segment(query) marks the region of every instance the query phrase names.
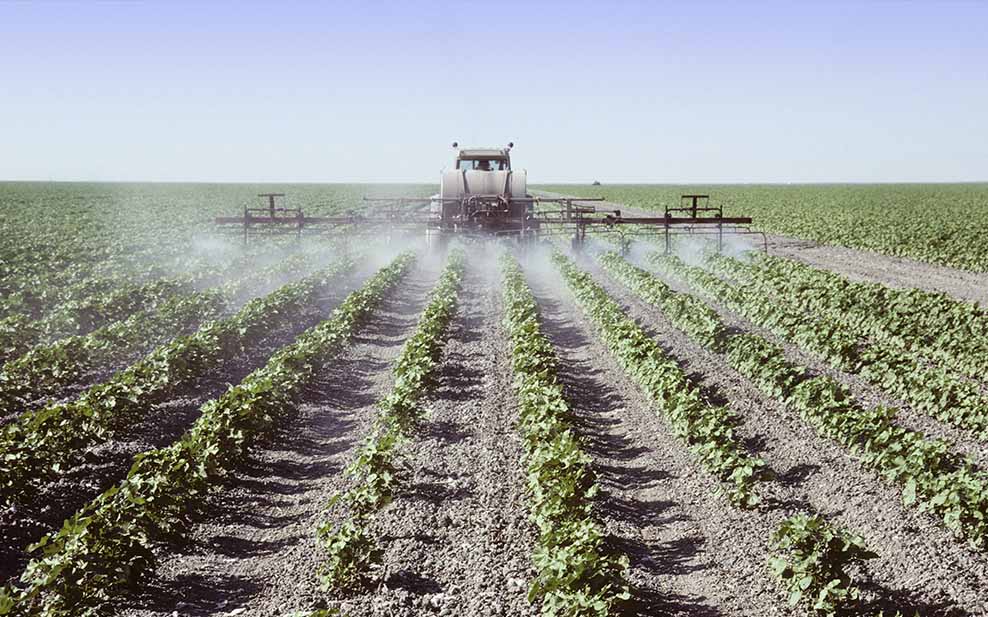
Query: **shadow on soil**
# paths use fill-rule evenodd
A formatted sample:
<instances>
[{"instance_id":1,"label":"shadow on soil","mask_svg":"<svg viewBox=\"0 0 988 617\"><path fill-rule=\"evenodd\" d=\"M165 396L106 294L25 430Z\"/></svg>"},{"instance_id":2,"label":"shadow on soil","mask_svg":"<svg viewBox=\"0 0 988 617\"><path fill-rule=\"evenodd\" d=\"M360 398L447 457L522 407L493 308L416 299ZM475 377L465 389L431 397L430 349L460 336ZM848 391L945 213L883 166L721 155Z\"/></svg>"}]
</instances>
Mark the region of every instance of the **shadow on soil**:
<instances>
[{"instance_id":1,"label":"shadow on soil","mask_svg":"<svg viewBox=\"0 0 988 617\"><path fill-rule=\"evenodd\" d=\"M899 614L903 617L969 617L973 614L953 606L946 602L932 603L922 600L916 593L905 590L893 589L874 582L861 585L862 591L871 592L875 599L846 614L885 615L890 617Z\"/></svg>"},{"instance_id":2,"label":"shadow on soil","mask_svg":"<svg viewBox=\"0 0 988 617\"><path fill-rule=\"evenodd\" d=\"M230 575L204 576L178 576L174 582L174 588L180 592L161 597L157 605L172 607L177 613L191 617L210 616L231 611L248 598L254 596L262 590L257 583L244 577Z\"/></svg>"},{"instance_id":3,"label":"shadow on soil","mask_svg":"<svg viewBox=\"0 0 988 617\"><path fill-rule=\"evenodd\" d=\"M474 491L465 486L451 487L443 481L436 482L417 482L406 491L402 491L402 496L412 499L425 501L437 505L447 502L461 501L469 497L474 495Z\"/></svg>"},{"instance_id":4,"label":"shadow on soil","mask_svg":"<svg viewBox=\"0 0 988 617\"><path fill-rule=\"evenodd\" d=\"M455 402L481 399L484 395L484 373L473 366L478 363L467 354L447 351L441 361L435 398ZM482 354L482 347L469 344L479 342L483 335L485 320L490 317L475 310L468 313L462 313L454 320L449 333L449 339L461 343L463 348L471 350L473 355Z\"/></svg>"},{"instance_id":5,"label":"shadow on soil","mask_svg":"<svg viewBox=\"0 0 988 617\"><path fill-rule=\"evenodd\" d=\"M385 583L389 588L396 589L401 589L419 596L426 594L433 594L441 592L442 588L437 581L426 577L418 573L405 570L400 570L387 577Z\"/></svg>"}]
</instances>

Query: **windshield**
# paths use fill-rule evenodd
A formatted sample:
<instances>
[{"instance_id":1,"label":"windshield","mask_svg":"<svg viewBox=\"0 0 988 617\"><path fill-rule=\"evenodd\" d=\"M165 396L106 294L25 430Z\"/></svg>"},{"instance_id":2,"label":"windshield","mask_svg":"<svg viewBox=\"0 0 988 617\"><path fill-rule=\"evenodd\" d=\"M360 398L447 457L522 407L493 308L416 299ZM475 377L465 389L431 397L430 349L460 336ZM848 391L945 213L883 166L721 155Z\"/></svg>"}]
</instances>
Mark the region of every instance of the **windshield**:
<instances>
[{"instance_id":1,"label":"windshield","mask_svg":"<svg viewBox=\"0 0 988 617\"><path fill-rule=\"evenodd\" d=\"M507 170L507 161L502 159L462 159L458 161L458 170L502 171Z\"/></svg>"}]
</instances>

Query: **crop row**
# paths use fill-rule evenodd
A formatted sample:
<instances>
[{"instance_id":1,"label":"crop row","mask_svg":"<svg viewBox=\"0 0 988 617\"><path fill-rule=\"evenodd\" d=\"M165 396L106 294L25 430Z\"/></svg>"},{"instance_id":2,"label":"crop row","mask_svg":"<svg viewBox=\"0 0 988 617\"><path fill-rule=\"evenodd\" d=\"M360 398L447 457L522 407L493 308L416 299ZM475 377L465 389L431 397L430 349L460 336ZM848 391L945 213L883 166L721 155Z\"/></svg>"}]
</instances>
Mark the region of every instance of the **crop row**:
<instances>
[{"instance_id":1,"label":"crop row","mask_svg":"<svg viewBox=\"0 0 988 617\"><path fill-rule=\"evenodd\" d=\"M225 304L223 296L215 292L192 292L174 296L155 308L139 312L121 321L114 322L85 335L71 336L49 344L35 346L25 354L4 364L0 370L0 413L11 413L30 404L34 400L43 396L51 396L67 385L74 383L87 372L96 368L112 364L135 348L150 342L159 344L221 314Z\"/></svg>"},{"instance_id":2,"label":"crop row","mask_svg":"<svg viewBox=\"0 0 988 617\"><path fill-rule=\"evenodd\" d=\"M944 526L978 550L988 548L988 475L967 459L954 453L946 441L928 439L921 433L896 425L894 410L880 407L868 411L853 401L847 389L827 376L812 377L801 367L787 360L782 349L760 336L748 333L731 334L721 321L711 337L710 315L683 311L676 308L687 302L700 303L698 299L686 300L649 272L633 266L612 252L601 259L607 270L647 301L664 312L667 305L674 308L666 314L675 326L688 333L699 331L705 334L695 339L715 353L724 353L732 367L749 379L765 394L778 400L794 411L820 434L838 443L865 466L876 471L887 481L899 486L905 504L938 514ZM724 341L712 345L711 340Z\"/></svg>"},{"instance_id":3,"label":"crop row","mask_svg":"<svg viewBox=\"0 0 988 617\"><path fill-rule=\"evenodd\" d=\"M784 302L760 292L758 288L732 284L697 266L689 266L677 257L653 253L650 262L665 273L682 278L752 321L824 360L841 370L859 375L877 387L911 405L915 410L972 432L983 439L988 439L988 401L977 384L957 376L939 367L929 365L916 355L878 340L861 340L855 332L835 320L789 308Z\"/></svg>"},{"instance_id":4,"label":"crop row","mask_svg":"<svg viewBox=\"0 0 988 617\"><path fill-rule=\"evenodd\" d=\"M191 271L198 263L237 254L251 254L255 249L278 245L288 247L296 244L295 237L267 238L262 245L243 247L238 235L225 239L204 234L208 229L205 219L215 214L241 212L245 204L257 204L256 187L246 185L208 186L179 185L17 184L6 183L0 187L0 199L5 209L0 225L0 298L35 286L52 293L84 278L105 276L108 272L141 273L162 268L172 272ZM434 188L429 186L293 185L285 205L303 208L307 214L317 215L367 209L363 196L417 195L427 197Z\"/></svg>"},{"instance_id":5,"label":"crop row","mask_svg":"<svg viewBox=\"0 0 988 617\"><path fill-rule=\"evenodd\" d=\"M192 383L207 371L223 364L228 358L242 351L245 345L269 333L285 321L301 315L310 308L318 293L333 281L345 276L351 268L351 262L345 259L311 276L287 285L268 295L249 302L234 315L218 321L208 322L191 335L179 337L153 351L141 360L116 374L107 382L90 387L77 400L23 413L0 433L0 496L6 502L18 501L55 477L77 462L85 449L103 441L116 429L146 414L154 404L178 389Z\"/></svg>"},{"instance_id":6,"label":"crop row","mask_svg":"<svg viewBox=\"0 0 988 617\"><path fill-rule=\"evenodd\" d=\"M105 265L101 274L93 274L68 285L60 284L58 278L65 273L53 273L50 277L29 280L27 289L3 297L0 313L0 360L15 357L35 344L74 335L85 334L105 324L121 319L142 308L149 308L178 294L214 284L242 266L241 260L227 260L217 264L192 256L167 267L154 266L141 270L127 265L119 266Z\"/></svg>"},{"instance_id":7,"label":"crop row","mask_svg":"<svg viewBox=\"0 0 988 617\"><path fill-rule=\"evenodd\" d=\"M257 202L256 187L238 186L145 185L5 184L0 189L4 217L0 224L0 320L18 312L30 320L38 320L62 303L81 301L91 294L109 292L119 283L144 282L181 273L206 274L196 288L216 285L210 278L215 269L233 261L248 264L274 247L293 253L299 244L325 244L325 237L312 242L297 242L294 237L266 237L265 242L244 246L238 235L226 239L208 234L207 215L240 212L245 204ZM367 209L363 195L429 195L432 187L391 185L385 187L349 185L318 186L293 186L287 201L311 214Z\"/></svg>"},{"instance_id":8,"label":"crop row","mask_svg":"<svg viewBox=\"0 0 988 617\"><path fill-rule=\"evenodd\" d=\"M162 276L164 272L140 273L121 271L105 276L91 277L66 288L46 289L52 282L38 282L42 287L36 292L32 287L31 292L47 294L50 301L58 303L41 312L36 298L32 311L10 311L0 321L0 362L15 358L37 345L56 341L65 337L84 335L102 326L126 318L136 312L144 310L153 310L163 303L190 292L206 283L223 278L239 264L228 262L220 266L200 266L191 272L178 276ZM10 300L5 299L9 309Z\"/></svg>"},{"instance_id":9,"label":"crop row","mask_svg":"<svg viewBox=\"0 0 988 617\"><path fill-rule=\"evenodd\" d=\"M457 308L457 301L466 264L465 253L460 249L452 249L446 266L430 295L415 331L405 343L393 367L394 382L390 393L378 402L380 412L371 431L345 473L358 478L350 489L333 497L329 505L344 504L350 515L338 524L327 518L317 527L317 540L328 555L318 573L323 590L340 590L355 587L367 581L374 567L380 564L383 552L370 527L373 516L393 499L401 480L397 447L410 438L425 412L420 403L435 386L435 375L449 328Z\"/></svg>"},{"instance_id":10,"label":"crop row","mask_svg":"<svg viewBox=\"0 0 988 617\"><path fill-rule=\"evenodd\" d=\"M244 290L260 286L267 288L273 278L293 278L307 269L305 256L297 256L275 264L261 271L233 281L213 290L192 291L174 296L154 308L138 312L123 320L114 322L85 335L67 337L50 344L36 346L18 358L7 362L0 370L0 414L12 413L43 397L54 397L61 389L76 382L88 371L118 364L139 350L152 348L191 331L230 310Z\"/></svg>"},{"instance_id":11,"label":"crop row","mask_svg":"<svg viewBox=\"0 0 988 617\"><path fill-rule=\"evenodd\" d=\"M530 585L529 599L542 598L542 614L546 616L604 616L612 614L618 603L630 597L625 579L628 563L627 556L608 554L604 544L604 531L593 515L593 500L599 490L590 466L590 460L568 423L570 409L556 376L557 360L551 344L540 329L536 301L514 257L506 253L500 258L504 282L505 325L510 342L515 392L520 404L520 429L523 439L530 517L539 530L539 541L532 558L538 575Z\"/></svg>"},{"instance_id":12,"label":"crop row","mask_svg":"<svg viewBox=\"0 0 988 617\"><path fill-rule=\"evenodd\" d=\"M735 504L747 507L756 505L760 500L754 489L764 466L763 461L747 452L735 432L736 418L724 407L710 405L704 399L698 387L690 382L684 372L636 322L626 316L621 306L585 272L558 251L552 259L588 317L593 322L600 337L625 369L652 399L667 419L678 437L684 441L708 471L729 484L728 495Z\"/></svg>"},{"instance_id":13,"label":"crop row","mask_svg":"<svg viewBox=\"0 0 988 617\"><path fill-rule=\"evenodd\" d=\"M118 287L132 285L134 281L149 281L161 277L165 274L157 268L139 269L130 264L116 264L111 261L115 252L107 249L104 260L91 265L76 263L64 264L61 268L47 271L42 274L29 274L19 277L15 275L3 281L4 292L0 305L0 316L5 317L18 314L33 320L44 318L63 307L67 308L73 305L85 304L88 298L108 294ZM65 249L60 240L51 251L56 253ZM65 320L69 312L63 309L61 319Z\"/></svg>"},{"instance_id":14,"label":"crop row","mask_svg":"<svg viewBox=\"0 0 988 617\"><path fill-rule=\"evenodd\" d=\"M957 300L946 294L916 289L899 289L872 282L853 282L836 273L818 269L794 260L767 255L754 256L751 263L720 255L712 255L708 261L715 270L792 305L804 307L841 323L862 336L870 337L920 355L971 378L984 380L988 370L988 313L973 303Z\"/></svg>"},{"instance_id":15,"label":"crop row","mask_svg":"<svg viewBox=\"0 0 988 617\"><path fill-rule=\"evenodd\" d=\"M136 311L152 307L176 295L190 291L188 286L169 280L157 280L146 284L123 284L105 293L88 296L85 300L63 304L55 311L40 321L33 321L22 315L16 315L5 318L0 330L0 362L16 357L43 341L57 340L62 337L87 333L104 324L124 318Z\"/></svg>"},{"instance_id":16,"label":"crop row","mask_svg":"<svg viewBox=\"0 0 988 617\"><path fill-rule=\"evenodd\" d=\"M222 250L215 241L203 246L176 240L202 224L202 200L188 201L185 209L171 199L164 203L135 205L127 203L120 186L109 190L77 185L58 187L8 187L1 188L4 195L3 245L0 249L0 287L0 315L6 316L10 310L36 317L62 302L83 299L88 286L95 285L105 292L104 281L149 280L160 277L167 272L191 272L220 253L245 252L238 246Z\"/></svg>"},{"instance_id":17,"label":"crop row","mask_svg":"<svg viewBox=\"0 0 988 617\"><path fill-rule=\"evenodd\" d=\"M196 422L179 440L167 447L138 455L127 477L64 522L62 528L45 536L28 550L42 553L28 564L17 587L7 586L0 595L0 615L59 617L83 614L144 579L155 566L154 544L179 538L212 482L226 474L244 458L251 444L294 410L306 386L347 348L354 334L383 298L404 276L415 261L407 252L394 260L343 301L325 321L301 334L294 342L275 353L268 362L218 398L204 405Z\"/></svg>"}]
</instances>

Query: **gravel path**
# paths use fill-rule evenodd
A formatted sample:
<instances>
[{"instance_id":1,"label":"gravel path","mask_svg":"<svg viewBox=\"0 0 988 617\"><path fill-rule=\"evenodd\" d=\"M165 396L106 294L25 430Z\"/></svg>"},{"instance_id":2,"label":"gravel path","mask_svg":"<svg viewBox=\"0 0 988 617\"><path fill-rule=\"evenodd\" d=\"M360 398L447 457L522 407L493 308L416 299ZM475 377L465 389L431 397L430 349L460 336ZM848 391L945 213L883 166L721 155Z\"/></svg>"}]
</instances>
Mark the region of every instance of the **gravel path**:
<instances>
[{"instance_id":1,"label":"gravel path","mask_svg":"<svg viewBox=\"0 0 988 617\"><path fill-rule=\"evenodd\" d=\"M411 274L381 306L358 335L353 346L311 391L295 417L254 454L251 461L218 491L209 496L203 521L195 526L187 544L164 552L156 581L146 593L128 603L122 614L135 616L172 615L191 616L237 614L273 616L310 608L327 600L318 589L316 572L323 556L314 536L329 497L347 482L341 471L352 458L354 449L367 433L376 411L375 402L392 387L391 366L402 345L413 330L428 294L438 275L436 264L426 264Z\"/></svg>"},{"instance_id":2,"label":"gravel path","mask_svg":"<svg viewBox=\"0 0 988 617\"><path fill-rule=\"evenodd\" d=\"M723 542L735 547L736 555L721 555L710 560L733 571L738 580L755 587L771 580L764 566L766 539L782 518L800 509L813 508L845 528L863 535L867 544L881 556L868 564L874 579L868 590L877 610L895 608L908 615L918 610L923 615L982 615L988 610L983 590L988 589L988 557L969 551L930 517L902 506L899 489L883 483L849 458L841 448L818 437L806 424L760 393L722 359L701 349L665 320L660 313L594 267L585 264L616 299L626 307L628 314L650 329L702 386L709 387L713 398L722 397L743 419L742 433L749 436L748 442L765 460L778 477L762 490L769 499L760 512L739 514L747 527L731 529L727 524L714 525L711 531L720 541L709 540L708 547ZM753 606L742 611L731 609L732 614L780 614L775 612L758 613ZM756 528L759 541L748 539ZM714 513L715 518L729 513ZM783 603L777 600L775 610Z\"/></svg>"},{"instance_id":3,"label":"gravel path","mask_svg":"<svg viewBox=\"0 0 988 617\"><path fill-rule=\"evenodd\" d=\"M959 299L988 304L988 274L971 272L909 259L843 247L822 245L811 241L769 234L769 253L792 258L814 266L838 272L851 280L877 282L900 288L917 288L947 293Z\"/></svg>"},{"instance_id":4,"label":"gravel path","mask_svg":"<svg viewBox=\"0 0 988 617\"><path fill-rule=\"evenodd\" d=\"M374 526L386 537L385 582L376 591L353 598L343 604L345 614L352 617L376 615L405 616L425 614L516 617L539 614L526 600L534 533L526 517L521 443L514 426L517 411L511 390L511 372L507 339L500 322L503 317L496 263L473 253L464 281L459 309L445 347L438 389L429 404L431 415L406 450L410 480L408 486L378 518Z\"/></svg>"}]
</instances>

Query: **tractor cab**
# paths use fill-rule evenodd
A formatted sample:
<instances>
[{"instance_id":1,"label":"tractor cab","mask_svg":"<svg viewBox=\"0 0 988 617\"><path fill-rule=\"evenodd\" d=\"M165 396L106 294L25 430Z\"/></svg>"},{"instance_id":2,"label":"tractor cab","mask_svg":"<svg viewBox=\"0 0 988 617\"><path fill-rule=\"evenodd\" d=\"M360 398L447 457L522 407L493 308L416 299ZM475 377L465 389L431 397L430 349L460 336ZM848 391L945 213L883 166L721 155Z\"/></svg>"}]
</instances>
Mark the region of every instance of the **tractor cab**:
<instances>
[{"instance_id":1,"label":"tractor cab","mask_svg":"<svg viewBox=\"0 0 988 617\"><path fill-rule=\"evenodd\" d=\"M455 169L459 171L510 171L510 153L511 143L507 148L501 149L459 149L455 163Z\"/></svg>"}]
</instances>

